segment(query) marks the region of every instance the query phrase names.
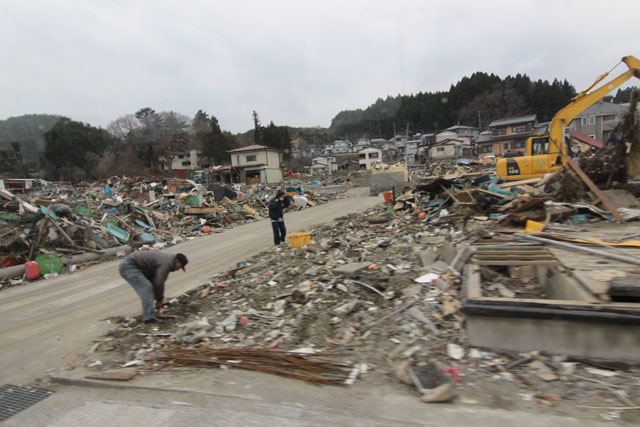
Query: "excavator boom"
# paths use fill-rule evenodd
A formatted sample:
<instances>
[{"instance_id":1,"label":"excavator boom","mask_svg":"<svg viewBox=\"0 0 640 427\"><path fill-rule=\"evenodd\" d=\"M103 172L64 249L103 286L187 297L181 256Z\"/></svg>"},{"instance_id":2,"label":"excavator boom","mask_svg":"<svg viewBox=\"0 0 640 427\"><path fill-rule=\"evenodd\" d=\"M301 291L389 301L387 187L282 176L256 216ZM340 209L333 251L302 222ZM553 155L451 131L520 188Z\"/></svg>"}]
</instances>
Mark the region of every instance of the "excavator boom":
<instances>
[{"instance_id":1,"label":"excavator boom","mask_svg":"<svg viewBox=\"0 0 640 427\"><path fill-rule=\"evenodd\" d=\"M504 177L508 180L512 181L544 176L547 173L551 172L564 164L564 159L568 152L567 144L564 143L564 128L579 114L612 91L634 76L640 79L640 60L632 56L624 56L621 61L627 65L628 70L610 81L595 89L594 88L609 76L608 72L603 74L585 90L574 97L572 101L554 116L550 124L548 137L532 137L527 140L526 156L498 160L496 166L497 176Z\"/></svg>"}]
</instances>

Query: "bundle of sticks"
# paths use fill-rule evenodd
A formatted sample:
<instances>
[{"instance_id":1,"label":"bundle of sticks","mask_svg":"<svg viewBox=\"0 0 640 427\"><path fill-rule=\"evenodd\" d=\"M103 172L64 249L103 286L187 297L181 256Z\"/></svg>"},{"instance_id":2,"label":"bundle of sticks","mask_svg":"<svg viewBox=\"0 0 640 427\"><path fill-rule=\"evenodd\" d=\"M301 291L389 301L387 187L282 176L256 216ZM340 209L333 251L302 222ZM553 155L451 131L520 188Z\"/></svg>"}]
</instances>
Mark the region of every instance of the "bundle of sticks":
<instances>
[{"instance_id":1,"label":"bundle of sticks","mask_svg":"<svg viewBox=\"0 0 640 427\"><path fill-rule=\"evenodd\" d=\"M351 370L350 364L329 360L337 354L321 353L307 354L281 350L245 348L209 348L204 346L195 348L172 349L161 355L150 360L153 364L153 369L173 367L215 368L225 365L232 367L264 372L317 383L339 385L344 385Z\"/></svg>"}]
</instances>

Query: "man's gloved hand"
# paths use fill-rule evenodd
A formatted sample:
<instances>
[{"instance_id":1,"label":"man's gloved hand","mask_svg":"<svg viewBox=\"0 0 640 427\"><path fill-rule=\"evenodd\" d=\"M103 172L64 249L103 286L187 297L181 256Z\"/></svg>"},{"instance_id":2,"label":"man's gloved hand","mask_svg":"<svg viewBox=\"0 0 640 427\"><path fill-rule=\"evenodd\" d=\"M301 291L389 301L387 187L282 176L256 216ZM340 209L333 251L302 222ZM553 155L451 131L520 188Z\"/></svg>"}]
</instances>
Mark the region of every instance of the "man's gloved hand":
<instances>
[{"instance_id":1,"label":"man's gloved hand","mask_svg":"<svg viewBox=\"0 0 640 427\"><path fill-rule=\"evenodd\" d=\"M162 308L163 304L163 299L161 299L157 301L156 302L155 308L158 310Z\"/></svg>"}]
</instances>

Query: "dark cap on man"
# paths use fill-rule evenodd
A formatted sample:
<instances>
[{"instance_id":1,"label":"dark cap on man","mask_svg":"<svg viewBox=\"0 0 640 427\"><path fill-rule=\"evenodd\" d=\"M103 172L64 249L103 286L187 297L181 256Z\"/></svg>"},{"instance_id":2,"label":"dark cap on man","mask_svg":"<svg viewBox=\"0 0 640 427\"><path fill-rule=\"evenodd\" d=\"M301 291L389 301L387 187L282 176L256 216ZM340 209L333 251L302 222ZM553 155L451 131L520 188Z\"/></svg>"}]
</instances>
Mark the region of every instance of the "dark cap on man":
<instances>
[{"instance_id":1,"label":"dark cap on man","mask_svg":"<svg viewBox=\"0 0 640 427\"><path fill-rule=\"evenodd\" d=\"M188 259L187 258L184 254L180 253L179 252L176 256L176 258L180 263L182 266L183 271L186 271L185 267L188 263Z\"/></svg>"}]
</instances>

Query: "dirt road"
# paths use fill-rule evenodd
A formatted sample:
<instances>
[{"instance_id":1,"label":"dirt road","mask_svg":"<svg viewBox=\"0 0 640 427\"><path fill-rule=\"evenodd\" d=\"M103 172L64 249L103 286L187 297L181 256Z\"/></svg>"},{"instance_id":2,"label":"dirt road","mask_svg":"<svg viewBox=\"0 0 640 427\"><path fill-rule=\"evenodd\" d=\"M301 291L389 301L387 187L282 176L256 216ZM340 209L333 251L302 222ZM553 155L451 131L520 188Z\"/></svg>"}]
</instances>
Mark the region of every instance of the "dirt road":
<instances>
[{"instance_id":1,"label":"dirt road","mask_svg":"<svg viewBox=\"0 0 640 427\"><path fill-rule=\"evenodd\" d=\"M119 261L112 261L90 267L85 270L47 280L42 280L23 286L0 292L0 371L2 375L0 383L27 384L49 372L75 364L79 354L87 351L91 346L91 339L106 333L112 326L103 320L110 316L140 314L139 300L128 284L118 275L117 268ZM167 283L166 297L174 296L207 282L210 275L273 246L271 226L267 220L261 220L208 236L185 242L167 249L171 253L182 252L188 255L190 261L186 272L179 271L171 274ZM346 214L361 211L382 202L381 198L368 197L368 188L357 188L349 191L349 198L336 200L314 208L285 214L285 219L288 233L305 230L316 225L329 222Z\"/></svg>"}]
</instances>

